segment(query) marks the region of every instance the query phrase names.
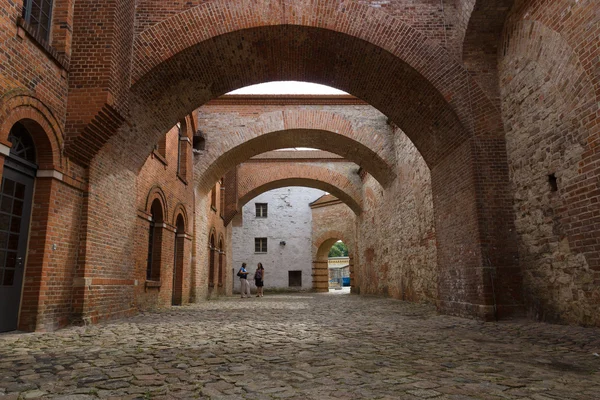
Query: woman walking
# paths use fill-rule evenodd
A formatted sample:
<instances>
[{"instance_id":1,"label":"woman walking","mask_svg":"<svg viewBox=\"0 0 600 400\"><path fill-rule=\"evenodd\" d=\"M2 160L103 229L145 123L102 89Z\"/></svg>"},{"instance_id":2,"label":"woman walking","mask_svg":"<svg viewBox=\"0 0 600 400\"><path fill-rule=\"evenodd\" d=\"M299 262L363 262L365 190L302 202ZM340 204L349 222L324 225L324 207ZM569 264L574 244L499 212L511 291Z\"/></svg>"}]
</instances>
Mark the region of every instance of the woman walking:
<instances>
[{"instance_id":1,"label":"woman walking","mask_svg":"<svg viewBox=\"0 0 600 400\"><path fill-rule=\"evenodd\" d=\"M264 269L262 263L258 262L257 269L254 275L255 283L255 284L257 288L257 296L255 297L263 297L264 275Z\"/></svg>"}]
</instances>

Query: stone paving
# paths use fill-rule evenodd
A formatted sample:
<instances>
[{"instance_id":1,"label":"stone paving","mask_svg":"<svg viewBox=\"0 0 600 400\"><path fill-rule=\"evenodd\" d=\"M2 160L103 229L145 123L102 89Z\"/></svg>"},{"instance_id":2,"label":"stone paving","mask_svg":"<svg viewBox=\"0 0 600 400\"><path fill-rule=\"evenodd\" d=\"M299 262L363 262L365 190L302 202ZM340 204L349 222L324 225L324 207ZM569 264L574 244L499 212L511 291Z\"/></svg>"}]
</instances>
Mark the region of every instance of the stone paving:
<instances>
[{"instance_id":1,"label":"stone paving","mask_svg":"<svg viewBox=\"0 0 600 400\"><path fill-rule=\"evenodd\" d=\"M543 324L526 321L487 323L439 315L430 307L381 298L326 294L267 295L263 298L229 298L139 315L133 318L87 327L72 327L52 333L12 333L0 335L0 399L55 398L69 400L83 400L101 398L132 399L458 399L600 399L600 330Z\"/></svg>"}]
</instances>

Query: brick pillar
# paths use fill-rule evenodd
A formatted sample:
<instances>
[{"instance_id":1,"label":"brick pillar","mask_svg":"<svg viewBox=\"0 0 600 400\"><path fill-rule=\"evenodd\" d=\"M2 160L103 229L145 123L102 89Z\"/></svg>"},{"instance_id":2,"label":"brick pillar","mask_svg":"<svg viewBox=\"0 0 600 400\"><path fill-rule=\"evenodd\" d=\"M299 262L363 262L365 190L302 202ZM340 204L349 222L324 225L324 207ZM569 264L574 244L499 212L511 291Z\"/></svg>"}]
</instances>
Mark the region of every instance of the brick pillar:
<instances>
[{"instance_id":1,"label":"brick pillar","mask_svg":"<svg viewBox=\"0 0 600 400\"><path fill-rule=\"evenodd\" d=\"M350 280L350 284L351 292L354 293L355 291L354 287L355 287L354 265L354 257L349 255L349 264Z\"/></svg>"},{"instance_id":2,"label":"brick pillar","mask_svg":"<svg viewBox=\"0 0 600 400\"><path fill-rule=\"evenodd\" d=\"M509 178L504 138L476 138L466 142L432 168L432 180L438 248L439 288L440 309L445 313L480 318L488 320L522 312L522 278L519 264L512 201L509 189Z\"/></svg>"},{"instance_id":3,"label":"brick pillar","mask_svg":"<svg viewBox=\"0 0 600 400\"><path fill-rule=\"evenodd\" d=\"M316 292L329 292L329 280L328 261L313 261L313 287Z\"/></svg>"}]
</instances>

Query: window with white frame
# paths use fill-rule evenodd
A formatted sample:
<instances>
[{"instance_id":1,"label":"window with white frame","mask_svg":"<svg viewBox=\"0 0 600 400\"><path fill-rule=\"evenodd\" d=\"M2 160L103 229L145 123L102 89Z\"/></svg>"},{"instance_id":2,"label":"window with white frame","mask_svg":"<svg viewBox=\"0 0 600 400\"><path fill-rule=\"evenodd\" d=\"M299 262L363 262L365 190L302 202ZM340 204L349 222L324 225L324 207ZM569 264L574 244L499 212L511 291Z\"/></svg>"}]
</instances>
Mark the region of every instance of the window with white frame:
<instances>
[{"instance_id":1,"label":"window with white frame","mask_svg":"<svg viewBox=\"0 0 600 400\"><path fill-rule=\"evenodd\" d=\"M267 238L255 238L255 253L267 253Z\"/></svg>"},{"instance_id":2,"label":"window with white frame","mask_svg":"<svg viewBox=\"0 0 600 400\"><path fill-rule=\"evenodd\" d=\"M267 213L268 207L267 203L255 203L256 211L256 217L259 218L265 218L267 217Z\"/></svg>"}]
</instances>

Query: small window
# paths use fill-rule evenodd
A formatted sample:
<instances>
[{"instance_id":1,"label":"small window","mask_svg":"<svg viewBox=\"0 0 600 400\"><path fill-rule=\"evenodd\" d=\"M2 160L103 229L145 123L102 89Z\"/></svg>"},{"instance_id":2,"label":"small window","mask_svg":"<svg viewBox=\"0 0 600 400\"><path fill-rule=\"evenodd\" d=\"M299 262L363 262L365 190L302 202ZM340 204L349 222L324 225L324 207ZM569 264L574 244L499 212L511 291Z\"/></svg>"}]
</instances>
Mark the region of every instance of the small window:
<instances>
[{"instance_id":1,"label":"small window","mask_svg":"<svg viewBox=\"0 0 600 400\"><path fill-rule=\"evenodd\" d=\"M288 271L289 285L289 287L301 287L302 285L302 271Z\"/></svg>"},{"instance_id":2,"label":"small window","mask_svg":"<svg viewBox=\"0 0 600 400\"><path fill-rule=\"evenodd\" d=\"M48 42L50 32L51 24L52 4L52 0L24 0L23 9L23 19L38 33L39 37Z\"/></svg>"},{"instance_id":3,"label":"small window","mask_svg":"<svg viewBox=\"0 0 600 400\"><path fill-rule=\"evenodd\" d=\"M212 188L211 193L211 209L215 211L216 211L217 197L217 185L216 185Z\"/></svg>"},{"instance_id":4,"label":"small window","mask_svg":"<svg viewBox=\"0 0 600 400\"><path fill-rule=\"evenodd\" d=\"M181 148L186 144L182 141L183 137L182 132L181 123L177 123L176 127L178 132L177 139L178 156L177 161L177 173L178 175L183 177L184 175L184 171L182 167L182 162L184 161L184 157L182 157L182 153L186 152L185 151L185 147Z\"/></svg>"},{"instance_id":5,"label":"small window","mask_svg":"<svg viewBox=\"0 0 600 400\"><path fill-rule=\"evenodd\" d=\"M219 216L223 218L225 214L224 212L225 210L225 193L224 178L221 178L220 182L220 186L219 207Z\"/></svg>"},{"instance_id":6,"label":"small window","mask_svg":"<svg viewBox=\"0 0 600 400\"><path fill-rule=\"evenodd\" d=\"M267 216L267 211L268 207L267 203L255 203L256 211L256 217L262 218L266 218Z\"/></svg>"},{"instance_id":7,"label":"small window","mask_svg":"<svg viewBox=\"0 0 600 400\"><path fill-rule=\"evenodd\" d=\"M267 238L255 238L255 252L258 253L266 253L267 251Z\"/></svg>"},{"instance_id":8,"label":"small window","mask_svg":"<svg viewBox=\"0 0 600 400\"><path fill-rule=\"evenodd\" d=\"M550 187L551 192L557 192L558 190L558 182L555 173L551 173L553 174L548 175L548 180Z\"/></svg>"}]
</instances>

